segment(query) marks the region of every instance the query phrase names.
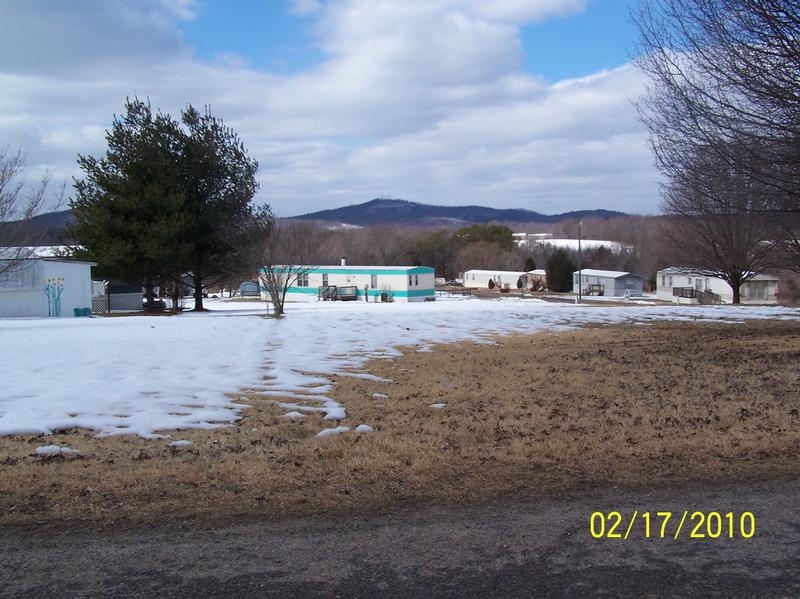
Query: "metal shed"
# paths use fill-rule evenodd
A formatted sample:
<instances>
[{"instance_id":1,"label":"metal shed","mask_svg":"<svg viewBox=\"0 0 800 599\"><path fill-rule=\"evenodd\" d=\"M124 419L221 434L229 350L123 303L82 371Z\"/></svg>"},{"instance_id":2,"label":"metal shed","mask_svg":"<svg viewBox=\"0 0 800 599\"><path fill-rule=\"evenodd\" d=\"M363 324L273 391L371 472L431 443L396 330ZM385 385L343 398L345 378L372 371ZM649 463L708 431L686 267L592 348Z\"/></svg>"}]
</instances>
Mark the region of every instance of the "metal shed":
<instances>
[{"instance_id":1,"label":"metal shed","mask_svg":"<svg viewBox=\"0 0 800 599\"><path fill-rule=\"evenodd\" d=\"M639 275L627 272L590 269L584 269L573 272L573 293L581 293L585 295L595 295L617 297L625 297L633 295L641 295L643 291L644 278Z\"/></svg>"}]
</instances>

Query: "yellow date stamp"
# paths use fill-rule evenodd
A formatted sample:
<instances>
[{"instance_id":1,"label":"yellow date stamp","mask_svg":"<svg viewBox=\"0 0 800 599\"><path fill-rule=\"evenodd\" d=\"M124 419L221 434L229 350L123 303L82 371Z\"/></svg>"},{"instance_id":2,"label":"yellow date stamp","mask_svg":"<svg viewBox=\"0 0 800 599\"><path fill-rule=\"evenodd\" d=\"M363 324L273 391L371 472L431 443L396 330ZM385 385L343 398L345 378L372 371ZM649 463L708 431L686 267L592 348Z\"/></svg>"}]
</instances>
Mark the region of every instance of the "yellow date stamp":
<instances>
[{"instance_id":1,"label":"yellow date stamp","mask_svg":"<svg viewBox=\"0 0 800 599\"><path fill-rule=\"evenodd\" d=\"M610 511L594 511L589 518L589 532L594 539L617 539L626 540L630 538L659 539L706 539L735 538L750 539L756 534L756 516L750 511L735 512L705 511L645 511L633 510L632 512Z\"/></svg>"}]
</instances>

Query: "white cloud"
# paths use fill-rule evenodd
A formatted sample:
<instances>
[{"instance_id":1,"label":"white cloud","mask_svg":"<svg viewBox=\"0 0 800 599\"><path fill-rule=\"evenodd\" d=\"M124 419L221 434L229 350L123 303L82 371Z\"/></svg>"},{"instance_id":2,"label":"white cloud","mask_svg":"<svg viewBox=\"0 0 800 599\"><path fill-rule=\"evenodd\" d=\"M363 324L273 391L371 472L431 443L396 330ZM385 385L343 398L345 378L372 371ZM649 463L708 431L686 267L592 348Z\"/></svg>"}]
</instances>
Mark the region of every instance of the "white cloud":
<instances>
[{"instance_id":1,"label":"white cloud","mask_svg":"<svg viewBox=\"0 0 800 599\"><path fill-rule=\"evenodd\" d=\"M105 147L103 133L128 96L149 97L153 105L175 115L188 101L197 106L207 105L237 131L260 165L261 201L270 202L278 214L289 215L391 195L411 200L447 204L470 203L522 207L547 212L600 207L649 212L656 211L656 174L631 102L643 88L643 76L630 66L553 85L524 72L519 30L524 24L583 11L586 0L427 0L418 2L381 0L295 1L290 9L315 20L319 44L327 58L299 75L281 76L248 68L239 60L204 63L191 56L174 22L195 17L194 1L149 0L136 3L80 0L64 10L63 3L13 1L0 7L0 41L0 63L0 140L27 149L31 166L48 165L56 176L76 175L76 154L101 154ZM13 53L1 45L14 42Z\"/></svg>"},{"instance_id":2,"label":"white cloud","mask_svg":"<svg viewBox=\"0 0 800 599\"><path fill-rule=\"evenodd\" d=\"M292 0L291 7L291 12L299 16L318 16L322 11L322 2L319 0Z\"/></svg>"}]
</instances>

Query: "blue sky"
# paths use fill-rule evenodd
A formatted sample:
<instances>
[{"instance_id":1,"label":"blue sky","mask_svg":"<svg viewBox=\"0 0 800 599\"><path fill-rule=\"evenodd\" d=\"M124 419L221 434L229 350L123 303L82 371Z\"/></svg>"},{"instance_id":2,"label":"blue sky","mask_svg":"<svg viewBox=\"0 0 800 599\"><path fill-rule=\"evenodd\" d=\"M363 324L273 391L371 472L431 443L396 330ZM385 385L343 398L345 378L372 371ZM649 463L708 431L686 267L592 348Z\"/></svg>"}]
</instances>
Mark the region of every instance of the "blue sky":
<instances>
[{"instance_id":1,"label":"blue sky","mask_svg":"<svg viewBox=\"0 0 800 599\"><path fill-rule=\"evenodd\" d=\"M594 0L588 4L587 9L581 13L524 27L521 34L526 53L526 70L530 73L541 75L552 81L568 78L580 77L622 65L629 61L635 47L637 34L629 15L629 3L622 0Z\"/></svg>"},{"instance_id":2,"label":"blue sky","mask_svg":"<svg viewBox=\"0 0 800 599\"><path fill-rule=\"evenodd\" d=\"M230 2L203 0L195 7L196 18L180 23L180 30L198 57L209 61L222 54L234 54L244 59L250 66L288 74L301 72L323 61L325 56L316 43L313 20L306 16L293 14L291 2L282 0L238 0ZM606 69L618 67L629 60L636 41L636 32L629 16L629 3L624 0L592 0L583 12L525 26L520 29L520 38L525 51L524 68L528 73L545 77L551 81L584 76Z\"/></svg>"},{"instance_id":3,"label":"blue sky","mask_svg":"<svg viewBox=\"0 0 800 599\"><path fill-rule=\"evenodd\" d=\"M251 0L240 0L232 2L204 0L196 6L196 18L180 23L180 30L198 57L207 60L213 60L217 55L231 53L243 58L249 66L287 74L301 72L324 60L324 55L315 44L313 21L309 18L291 13L291 3L280 0L265 1Z\"/></svg>"},{"instance_id":4,"label":"blue sky","mask_svg":"<svg viewBox=\"0 0 800 599\"><path fill-rule=\"evenodd\" d=\"M174 115L188 104L207 106L235 130L260 166L258 203L268 203L280 217L389 197L440 205L473 204L534 210L548 214L573 210L602 208L649 214L659 212L659 181L634 104L647 87L644 75L629 61L637 40L627 0L116 0L4 0L0 5L0 140L27 153L30 178L48 170L57 182L82 176L76 165L77 154L99 156L106 150L105 133L129 96L147 97L153 106Z\"/></svg>"}]
</instances>

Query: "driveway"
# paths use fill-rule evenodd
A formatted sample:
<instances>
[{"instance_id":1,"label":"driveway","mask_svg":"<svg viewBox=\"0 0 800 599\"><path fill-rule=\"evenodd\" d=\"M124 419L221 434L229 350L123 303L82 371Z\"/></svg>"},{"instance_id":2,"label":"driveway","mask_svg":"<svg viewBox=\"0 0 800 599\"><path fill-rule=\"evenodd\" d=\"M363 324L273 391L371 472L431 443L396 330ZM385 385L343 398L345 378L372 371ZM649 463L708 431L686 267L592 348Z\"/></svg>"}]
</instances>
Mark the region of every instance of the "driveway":
<instances>
[{"instance_id":1,"label":"driveway","mask_svg":"<svg viewBox=\"0 0 800 599\"><path fill-rule=\"evenodd\" d=\"M271 522L254 520L210 528L189 521L141 525L44 525L24 528L7 526L0 528L0 594L4 597L153 597L250 597L254 596L357 597L800 597L800 480L755 482L651 491L590 490L577 494L534 501L510 500L479 506L414 506L383 513L326 519L312 518ZM720 512L723 531L719 538L689 538L689 525L674 539L678 519L685 511ZM628 539L606 539L614 510L624 519L615 532L628 533ZM590 531L590 518L595 511L595 535L604 527L604 538L594 539ZM657 512L674 512L663 531ZM644 511L651 512L650 538L646 538ZM750 519L739 517L744 511L754 514L755 531L749 529ZM634 509L640 518L627 530ZM710 517L711 532L716 535L716 517Z\"/></svg>"}]
</instances>

